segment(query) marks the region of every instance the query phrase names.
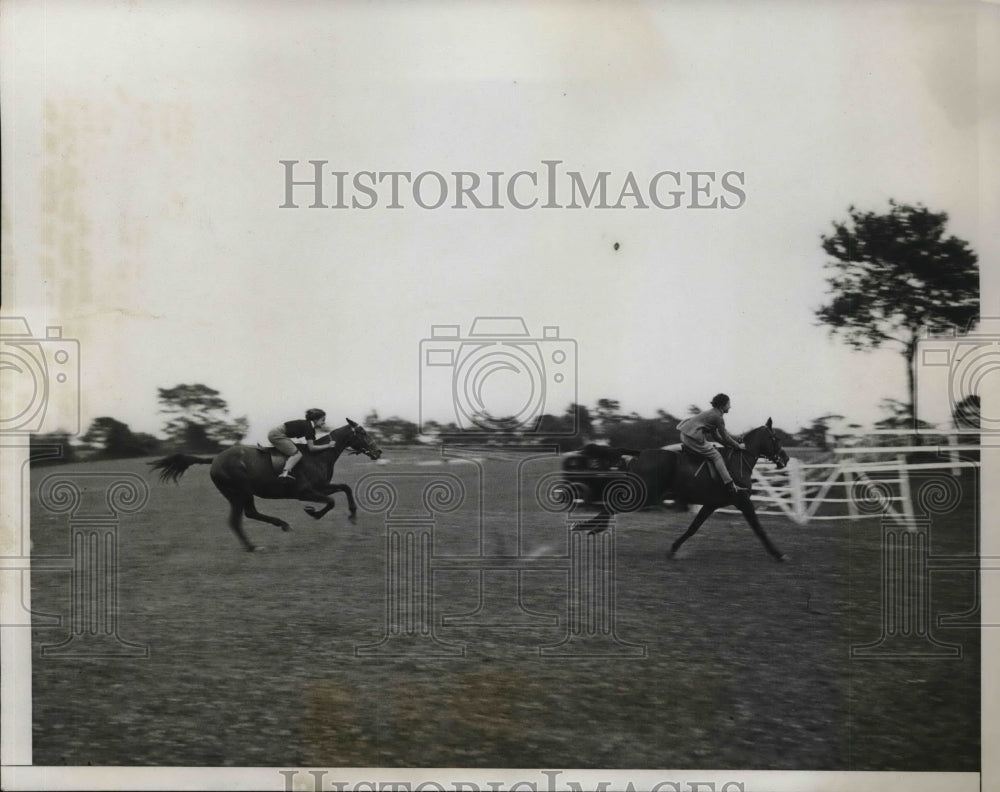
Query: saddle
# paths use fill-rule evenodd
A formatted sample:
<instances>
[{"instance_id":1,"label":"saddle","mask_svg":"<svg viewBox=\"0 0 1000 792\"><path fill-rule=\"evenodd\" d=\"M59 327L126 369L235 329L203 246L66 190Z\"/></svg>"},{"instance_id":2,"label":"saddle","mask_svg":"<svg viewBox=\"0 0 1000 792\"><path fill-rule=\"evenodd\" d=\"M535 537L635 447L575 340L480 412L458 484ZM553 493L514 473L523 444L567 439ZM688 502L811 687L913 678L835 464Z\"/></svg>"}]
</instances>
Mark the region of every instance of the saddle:
<instances>
[{"instance_id":1,"label":"saddle","mask_svg":"<svg viewBox=\"0 0 1000 792\"><path fill-rule=\"evenodd\" d=\"M720 480L718 472L713 462L703 455L689 448L681 443L676 443L667 446L663 449L679 455L679 462L693 471L693 476L698 477L702 475L703 470L707 470L707 474L711 479Z\"/></svg>"},{"instance_id":2,"label":"saddle","mask_svg":"<svg viewBox=\"0 0 1000 792\"><path fill-rule=\"evenodd\" d=\"M272 469L275 474L280 474L284 467L287 457L273 446L264 446L258 442L256 450L260 453L269 457ZM295 476L295 471L293 470L291 475Z\"/></svg>"}]
</instances>

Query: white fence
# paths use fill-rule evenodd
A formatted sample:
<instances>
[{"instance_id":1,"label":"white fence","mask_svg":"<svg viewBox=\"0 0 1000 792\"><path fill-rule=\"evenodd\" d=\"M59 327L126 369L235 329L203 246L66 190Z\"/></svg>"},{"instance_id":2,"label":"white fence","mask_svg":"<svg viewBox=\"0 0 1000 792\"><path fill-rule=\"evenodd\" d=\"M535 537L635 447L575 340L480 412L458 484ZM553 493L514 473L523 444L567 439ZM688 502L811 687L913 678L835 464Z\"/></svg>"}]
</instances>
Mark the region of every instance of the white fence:
<instances>
[{"instance_id":1,"label":"white fence","mask_svg":"<svg viewBox=\"0 0 1000 792\"><path fill-rule=\"evenodd\" d=\"M946 445L844 447L830 450L830 461L804 462L792 455L786 468L778 471L772 463L761 463L753 472L753 500L759 514L782 515L801 525L817 520L842 520L868 516L895 516L912 525L914 514L909 472L923 470L944 470L957 477L963 469L979 467L979 462L962 459L962 451L977 451L979 446L959 446L952 435ZM941 461L909 463L906 454L940 455ZM738 513L728 508L727 513Z\"/></svg>"}]
</instances>

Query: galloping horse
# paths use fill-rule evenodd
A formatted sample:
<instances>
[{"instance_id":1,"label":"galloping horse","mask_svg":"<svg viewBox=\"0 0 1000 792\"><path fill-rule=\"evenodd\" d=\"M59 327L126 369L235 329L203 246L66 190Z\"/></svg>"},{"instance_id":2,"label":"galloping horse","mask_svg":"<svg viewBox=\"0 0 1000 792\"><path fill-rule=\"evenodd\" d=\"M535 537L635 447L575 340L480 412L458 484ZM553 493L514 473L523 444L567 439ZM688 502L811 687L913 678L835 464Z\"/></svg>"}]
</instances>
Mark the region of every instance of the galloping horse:
<instances>
[{"instance_id":1,"label":"galloping horse","mask_svg":"<svg viewBox=\"0 0 1000 792\"><path fill-rule=\"evenodd\" d=\"M667 557L673 558L682 544L694 535L711 514L719 508L735 505L774 560L783 561L787 558L771 542L760 523L748 492L733 493L722 482L711 461L677 446L666 448L642 450L627 467L627 472L641 481L646 506L658 505L666 498L686 503L703 504L686 532L673 543ZM749 490L752 472L760 456L769 459L780 469L786 466L789 458L773 431L772 420L768 417L767 424L747 432L743 441L746 451L728 447L721 452L728 468L737 484ZM610 514L605 508L595 517L580 525L579 529L604 530L609 522Z\"/></svg>"},{"instance_id":2,"label":"galloping horse","mask_svg":"<svg viewBox=\"0 0 1000 792\"><path fill-rule=\"evenodd\" d=\"M348 424L329 433L330 444L328 450L310 452L303 446L298 446L304 455L294 470L294 481L279 480L278 476L286 458L274 448L255 448L239 445L228 448L211 459L178 453L148 464L160 472L160 480L177 482L188 468L197 464L211 464L210 475L216 487L231 505L229 524L247 551L253 552L255 548L242 529L242 516L279 526L284 532L291 529L286 521L257 512L254 496L271 499L292 499L325 504L321 510L305 506L306 513L318 520L335 506L334 493L343 492L348 502L350 522L355 522L357 509L351 488L346 484L330 484L336 462L346 448L350 448L354 454L364 454L375 460L383 453L363 427L348 418Z\"/></svg>"}]
</instances>

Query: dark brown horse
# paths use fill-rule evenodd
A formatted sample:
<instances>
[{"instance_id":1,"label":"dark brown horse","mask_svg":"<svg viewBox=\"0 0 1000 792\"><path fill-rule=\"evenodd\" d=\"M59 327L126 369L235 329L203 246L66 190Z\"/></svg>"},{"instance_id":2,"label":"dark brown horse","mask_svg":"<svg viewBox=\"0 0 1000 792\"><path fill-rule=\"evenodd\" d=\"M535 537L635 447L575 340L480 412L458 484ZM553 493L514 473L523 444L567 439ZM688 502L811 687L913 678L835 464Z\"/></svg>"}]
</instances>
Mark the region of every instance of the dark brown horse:
<instances>
[{"instance_id":1,"label":"dark brown horse","mask_svg":"<svg viewBox=\"0 0 1000 792\"><path fill-rule=\"evenodd\" d=\"M660 504L667 498L686 503L703 505L686 532L673 543L667 557L673 558L682 544L697 532L710 515L720 508L731 506L738 508L767 551L776 560L783 561L787 558L772 543L761 525L749 495L752 471L760 457L769 458L780 470L788 464L788 456L774 433L770 417L766 424L747 433L743 440L745 451L728 447L720 451L735 482L749 491L734 493L723 484L711 460L677 446L666 449L649 449L641 451L628 465L627 475L639 499L619 510L624 511ZM595 517L577 526L582 530L599 531L607 528L611 514L605 507Z\"/></svg>"},{"instance_id":2,"label":"dark brown horse","mask_svg":"<svg viewBox=\"0 0 1000 792\"><path fill-rule=\"evenodd\" d=\"M324 504L323 508L305 507L305 511L315 519L319 519L335 506L334 494L342 491L347 498L350 522L355 522L357 509L351 488L346 484L331 484L334 466L345 449L377 460L383 452L362 426L347 418L348 424L329 433L329 449L311 452L304 446L298 446L304 455L293 471L294 480L278 479L286 457L275 449L236 445L223 451L211 459L179 453L151 463L153 468L160 471L160 480L177 482L188 468L197 464L211 464L210 476L218 489L231 505L229 524L247 551L256 549L243 532L242 516L276 525L286 532L291 528L286 521L257 512L254 496L271 499L292 499ZM323 437L316 440L322 445Z\"/></svg>"}]
</instances>

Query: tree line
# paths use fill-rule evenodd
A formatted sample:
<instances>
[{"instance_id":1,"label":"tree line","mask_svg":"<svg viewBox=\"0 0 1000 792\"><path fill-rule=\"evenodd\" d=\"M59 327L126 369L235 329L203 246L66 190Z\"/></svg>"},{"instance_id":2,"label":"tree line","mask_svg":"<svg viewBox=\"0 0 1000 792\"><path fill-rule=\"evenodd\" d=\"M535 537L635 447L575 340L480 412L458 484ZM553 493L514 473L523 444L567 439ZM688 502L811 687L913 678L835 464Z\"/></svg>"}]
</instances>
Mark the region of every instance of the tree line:
<instances>
[{"instance_id":1,"label":"tree line","mask_svg":"<svg viewBox=\"0 0 1000 792\"><path fill-rule=\"evenodd\" d=\"M246 416L231 418L228 404L218 391L199 382L158 389L159 412L165 416L162 438L143 432L135 432L125 423L111 416L95 418L80 439L82 445L74 446L65 432L31 436L32 458L38 464L73 461L83 454L96 458L116 459L148 456L167 451L182 450L198 453L216 453L224 447L240 442L247 434L249 422Z\"/></svg>"},{"instance_id":2,"label":"tree line","mask_svg":"<svg viewBox=\"0 0 1000 792\"><path fill-rule=\"evenodd\" d=\"M904 357L908 400L882 399L883 416L875 428L912 430L931 428L918 419L915 407L918 340L929 330L971 331L978 318L980 305L978 257L965 241L946 234L948 214L890 200L888 212L880 213L849 207L846 221L834 221L832 233L820 235L820 245L829 258L826 264L829 301L813 310L817 320L854 349L865 350L894 344ZM166 419L163 439L131 430L126 424L108 415L95 419L81 440L98 455L108 457L144 456L174 447L208 454L244 438L248 428L247 417L231 419L227 404L218 391L202 384L183 384L158 390L158 399ZM496 442L545 442L571 449L593 440L604 440L613 445L632 448L658 447L679 441L678 418L661 408L651 417L622 413L619 401L605 397L591 408L571 403L561 415L543 414L529 433L501 420L487 439ZM373 409L364 424L385 444L410 444L437 437L460 443L463 434L455 424L418 424L395 415L384 419ZM833 413L820 416L793 434L777 429L782 444L826 447L844 417ZM972 392L953 405L952 421L959 430L980 428L980 397ZM75 454L67 435L32 436L33 446L63 446L63 460ZM847 423L847 431L861 428ZM483 442L481 435L468 441Z\"/></svg>"},{"instance_id":3,"label":"tree line","mask_svg":"<svg viewBox=\"0 0 1000 792\"><path fill-rule=\"evenodd\" d=\"M383 445L413 445L446 442L451 445L514 444L556 445L568 452L593 441L633 449L656 448L680 442L678 424L684 419L659 408L652 417L623 411L618 400L603 397L592 407L573 403L560 415L544 414L529 428L514 427L472 434L463 431L454 423L427 422L423 427L398 415L382 419L373 408L364 419L365 428ZM229 407L218 391L199 383L158 390L161 410L167 417L164 427L165 438L131 430L127 424L107 415L95 419L81 439L82 445L73 446L67 433L31 436L34 465L73 461L85 453L93 458L115 459L148 456L177 450L212 454L243 440L249 427L247 417L229 418ZM785 447L826 448L863 430L861 426L838 414L827 412L792 433L776 426L774 432ZM908 429L912 426L908 405L895 399L882 399L883 418L873 424L875 429ZM979 427L979 396L972 396L955 406L952 423L961 430ZM693 404L686 409L688 415L698 414L702 408ZM879 444L889 444L894 441L882 439ZM933 428L921 422L921 429Z\"/></svg>"}]
</instances>

